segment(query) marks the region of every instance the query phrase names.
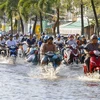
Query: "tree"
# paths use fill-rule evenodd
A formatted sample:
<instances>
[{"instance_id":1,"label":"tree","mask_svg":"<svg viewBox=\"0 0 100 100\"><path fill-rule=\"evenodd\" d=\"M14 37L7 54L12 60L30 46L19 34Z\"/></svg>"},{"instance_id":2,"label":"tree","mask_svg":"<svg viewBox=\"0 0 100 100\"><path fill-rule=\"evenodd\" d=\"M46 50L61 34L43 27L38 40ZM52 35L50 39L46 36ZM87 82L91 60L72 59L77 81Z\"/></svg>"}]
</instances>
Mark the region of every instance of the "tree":
<instances>
[{"instance_id":1,"label":"tree","mask_svg":"<svg viewBox=\"0 0 100 100\"><path fill-rule=\"evenodd\" d=\"M54 25L53 25L53 33L56 38L56 32L55 31L57 26L57 32L59 34L60 32L59 32L59 24L61 23L59 21L60 20L60 13L61 13L61 9L65 10L65 7L67 10L68 6L67 4L70 0L67 0L67 1L66 0L40 0L41 3L40 4L39 6L42 12L42 13L45 13L46 15L49 15L49 16L55 16L56 15L57 16L57 19L56 20L54 20L55 23L54 23ZM48 10L48 11L50 11L50 12L47 12L48 7L51 8L51 10ZM51 14L48 14L51 13ZM41 5L43 5L41 6ZM54 11L52 12L52 11ZM48 6L49 5L49 6ZM66 5L66 6L65 5Z\"/></svg>"},{"instance_id":2,"label":"tree","mask_svg":"<svg viewBox=\"0 0 100 100\"><path fill-rule=\"evenodd\" d=\"M99 37L99 25L97 15L95 8L94 2L95 1L91 0L91 3L94 14L96 23L96 32Z\"/></svg>"},{"instance_id":3,"label":"tree","mask_svg":"<svg viewBox=\"0 0 100 100\"><path fill-rule=\"evenodd\" d=\"M38 0L30 0L24 1L26 0L20 0L19 4L18 4L20 12L20 13L23 17L26 23L27 22L28 22L29 19L34 19L35 22L34 23L33 31L32 34L35 34L35 30L38 17L39 15L40 17L40 14L38 6Z\"/></svg>"},{"instance_id":4,"label":"tree","mask_svg":"<svg viewBox=\"0 0 100 100\"><path fill-rule=\"evenodd\" d=\"M18 4L19 0L2 0L2 2L0 2L0 9L5 12L7 17L8 17L9 20L10 18L11 27L11 31L13 34L13 17L17 16L18 14L20 17L20 19L22 27L23 27L23 23L22 19L18 10ZM15 20L15 24L17 22L16 18ZM23 28L22 31L23 33Z\"/></svg>"}]
</instances>

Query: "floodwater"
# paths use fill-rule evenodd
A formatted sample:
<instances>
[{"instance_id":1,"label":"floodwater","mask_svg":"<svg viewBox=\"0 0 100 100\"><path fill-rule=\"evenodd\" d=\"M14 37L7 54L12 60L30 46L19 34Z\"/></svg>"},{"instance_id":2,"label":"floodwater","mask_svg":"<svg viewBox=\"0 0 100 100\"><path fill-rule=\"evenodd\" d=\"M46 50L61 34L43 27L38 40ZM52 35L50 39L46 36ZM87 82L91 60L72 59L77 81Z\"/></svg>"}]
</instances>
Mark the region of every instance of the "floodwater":
<instances>
[{"instance_id":1,"label":"floodwater","mask_svg":"<svg viewBox=\"0 0 100 100\"><path fill-rule=\"evenodd\" d=\"M10 65L8 61L4 59L0 59L0 100L100 100L100 78L99 80L96 76L95 78L85 76L83 73L82 65L78 66L66 66L62 64L58 69L59 69L56 75L47 74L43 73L40 66L36 66L25 62L25 60L21 58L18 58L16 64L14 65Z\"/></svg>"}]
</instances>

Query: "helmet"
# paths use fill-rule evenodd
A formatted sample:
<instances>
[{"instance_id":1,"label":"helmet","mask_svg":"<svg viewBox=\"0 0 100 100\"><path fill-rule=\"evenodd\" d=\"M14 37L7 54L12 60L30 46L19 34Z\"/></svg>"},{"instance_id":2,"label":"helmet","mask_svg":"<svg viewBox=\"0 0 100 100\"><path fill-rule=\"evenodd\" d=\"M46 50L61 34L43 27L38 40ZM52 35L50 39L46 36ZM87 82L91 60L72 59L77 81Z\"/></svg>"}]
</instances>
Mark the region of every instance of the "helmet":
<instances>
[{"instance_id":1,"label":"helmet","mask_svg":"<svg viewBox=\"0 0 100 100\"><path fill-rule=\"evenodd\" d=\"M48 40L48 35L46 35L42 38L45 40Z\"/></svg>"},{"instance_id":2,"label":"helmet","mask_svg":"<svg viewBox=\"0 0 100 100\"><path fill-rule=\"evenodd\" d=\"M11 35L10 33L9 37L13 37L12 33Z\"/></svg>"},{"instance_id":3,"label":"helmet","mask_svg":"<svg viewBox=\"0 0 100 100\"><path fill-rule=\"evenodd\" d=\"M53 38L54 37L50 36L49 35L48 40L53 40Z\"/></svg>"},{"instance_id":4,"label":"helmet","mask_svg":"<svg viewBox=\"0 0 100 100\"><path fill-rule=\"evenodd\" d=\"M94 33L90 38L91 40L94 39L98 39L96 35Z\"/></svg>"},{"instance_id":5,"label":"helmet","mask_svg":"<svg viewBox=\"0 0 100 100\"><path fill-rule=\"evenodd\" d=\"M60 38L62 36L58 35L57 38Z\"/></svg>"},{"instance_id":6,"label":"helmet","mask_svg":"<svg viewBox=\"0 0 100 100\"><path fill-rule=\"evenodd\" d=\"M45 33L43 32L40 34L45 35Z\"/></svg>"},{"instance_id":7,"label":"helmet","mask_svg":"<svg viewBox=\"0 0 100 100\"><path fill-rule=\"evenodd\" d=\"M85 38L84 34L83 36L82 34L81 38Z\"/></svg>"}]
</instances>

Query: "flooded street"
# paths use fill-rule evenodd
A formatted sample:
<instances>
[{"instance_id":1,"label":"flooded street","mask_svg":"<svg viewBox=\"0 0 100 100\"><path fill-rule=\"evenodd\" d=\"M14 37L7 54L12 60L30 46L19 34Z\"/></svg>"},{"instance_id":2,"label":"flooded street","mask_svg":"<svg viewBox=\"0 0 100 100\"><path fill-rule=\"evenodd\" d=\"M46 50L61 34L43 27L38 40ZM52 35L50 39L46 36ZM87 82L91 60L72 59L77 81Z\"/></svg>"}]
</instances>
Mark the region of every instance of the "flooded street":
<instances>
[{"instance_id":1,"label":"flooded street","mask_svg":"<svg viewBox=\"0 0 100 100\"><path fill-rule=\"evenodd\" d=\"M41 68L39 66L35 66L33 65L20 60L17 61L16 65L11 65L7 63L9 62L2 60L1 62L0 67L0 100L100 100L100 80L98 79L94 79L86 77L83 73L82 67L81 65L77 67L71 66L73 67L69 66L61 65L59 70L56 76L51 76L44 74L41 72Z\"/></svg>"}]
</instances>

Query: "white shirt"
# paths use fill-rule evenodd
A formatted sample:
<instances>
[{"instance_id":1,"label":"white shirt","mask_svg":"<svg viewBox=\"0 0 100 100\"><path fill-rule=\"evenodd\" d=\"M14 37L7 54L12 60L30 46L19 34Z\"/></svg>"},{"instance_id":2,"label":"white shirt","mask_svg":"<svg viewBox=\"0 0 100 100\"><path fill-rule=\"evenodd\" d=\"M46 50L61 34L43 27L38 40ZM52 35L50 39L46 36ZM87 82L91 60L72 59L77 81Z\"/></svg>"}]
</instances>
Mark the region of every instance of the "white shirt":
<instances>
[{"instance_id":1,"label":"white shirt","mask_svg":"<svg viewBox=\"0 0 100 100\"><path fill-rule=\"evenodd\" d=\"M12 40L7 40L6 44L8 47L13 46L17 46L17 44L15 40L10 41Z\"/></svg>"},{"instance_id":2,"label":"white shirt","mask_svg":"<svg viewBox=\"0 0 100 100\"><path fill-rule=\"evenodd\" d=\"M20 38L16 39L15 40L18 45L20 42Z\"/></svg>"},{"instance_id":3,"label":"white shirt","mask_svg":"<svg viewBox=\"0 0 100 100\"><path fill-rule=\"evenodd\" d=\"M74 40L69 40L68 39L67 44L71 46L73 44L75 44L77 47L77 42Z\"/></svg>"},{"instance_id":4,"label":"white shirt","mask_svg":"<svg viewBox=\"0 0 100 100\"><path fill-rule=\"evenodd\" d=\"M6 41L5 40L5 39L1 40L0 41L1 46L3 43L4 45Z\"/></svg>"},{"instance_id":5,"label":"white shirt","mask_svg":"<svg viewBox=\"0 0 100 100\"><path fill-rule=\"evenodd\" d=\"M59 44L64 44L64 41L62 40L57 41L59 40L55 40L54 43Z\"/></svg>"}]
</instances>

